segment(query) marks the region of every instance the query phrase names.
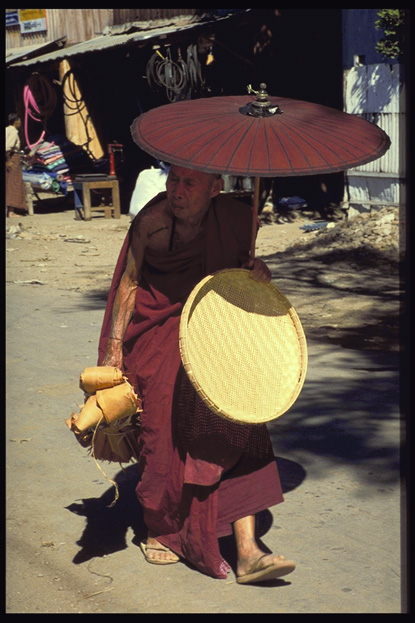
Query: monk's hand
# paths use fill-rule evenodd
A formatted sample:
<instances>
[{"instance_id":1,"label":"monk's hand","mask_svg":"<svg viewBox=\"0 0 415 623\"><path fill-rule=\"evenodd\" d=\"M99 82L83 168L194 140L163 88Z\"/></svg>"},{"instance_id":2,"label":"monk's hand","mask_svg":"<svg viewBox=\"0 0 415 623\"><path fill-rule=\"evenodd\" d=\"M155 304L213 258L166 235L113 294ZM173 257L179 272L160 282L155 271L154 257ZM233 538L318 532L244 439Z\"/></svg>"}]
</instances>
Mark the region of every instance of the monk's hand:
<instances>
[{"instance_id":1,"label":"monk's hand","mask_svg":"<svg viewBox=\"0 0 415 623\"><path fill-rule=\"evenodd\" d=\"M121 340L110 338L109 337L107 345L107 351L101 365L106 366L111 366L122 370L123 359L123 355L122 348L123 344Z\"/></svg>"},{"instance_id":2,"label":"monk's hand","mask_svg":"<svg viewBox=\"0 0 415 623\"><path fill-rule=\"evenodd\" d=\"M266 264L260 258L255 258L248 261L248 262L242 267L251 271L250 277L256 281L263 283L267 283L271 281L271 272Z\"/></svg>"}]
</instances>

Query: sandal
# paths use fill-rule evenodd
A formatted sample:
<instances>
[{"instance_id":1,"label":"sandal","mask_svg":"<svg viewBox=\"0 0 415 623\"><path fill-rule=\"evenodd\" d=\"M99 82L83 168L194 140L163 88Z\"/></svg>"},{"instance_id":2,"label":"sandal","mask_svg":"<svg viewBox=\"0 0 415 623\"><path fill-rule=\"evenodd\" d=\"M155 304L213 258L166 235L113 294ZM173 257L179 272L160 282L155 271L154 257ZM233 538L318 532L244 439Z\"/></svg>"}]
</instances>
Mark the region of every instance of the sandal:
<instances>
[{"instance_id":1,"label":"sandal","mask_svg":"<svg viewBox=\"0 0 415 623\"><path fill-rule=\"evenodd\" d=\"M278 578L288 574L295 570L295 564L293 561L285 560L280 560L262 568L258 568L260 562L265 556L269 556L269 554L265 554L258 559L250 572L241 576L237 577L236 582L240 584L245 584L265 581Z\"/></svg>"},{"instance_id":2,"label":"sandal","mask_svg":"<svg viewBox=\"0 0 415 623\"><path fill-rule=\"evenodd\" d=\"M174 564L180 561L180 559L173 551L159 543L157 545L153 545L149 546L144 542L140 542L140 548L144 555L146 561L151 564L164 565L170 564ZM175 556L176 558L168 560L153 558L148 556L147 552L152 550L157 551L169 552Z\"/></svg>"}]
</instances>

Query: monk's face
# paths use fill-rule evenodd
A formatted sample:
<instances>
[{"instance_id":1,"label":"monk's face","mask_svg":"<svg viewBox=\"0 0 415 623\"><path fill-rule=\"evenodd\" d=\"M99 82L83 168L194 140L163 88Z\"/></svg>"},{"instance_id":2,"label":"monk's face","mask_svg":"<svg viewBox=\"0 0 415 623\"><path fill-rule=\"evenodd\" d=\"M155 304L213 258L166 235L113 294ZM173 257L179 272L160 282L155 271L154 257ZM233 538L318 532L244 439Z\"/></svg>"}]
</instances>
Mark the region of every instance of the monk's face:
<instances>
[{"instance_id":1,"label":"monk's face","mask_svg":"<svg viewBox=\"0 0 415 623\"><path fill-rule=\"evenodd\" d=\"M192 221L203 217L207 210L211 200L215 196L222 190L222 179L214 175L205 173L191 169L172 165L170 169L166 184L167 197L170 208L175 216L181 219Z\"/></svg>"}]
</instances>

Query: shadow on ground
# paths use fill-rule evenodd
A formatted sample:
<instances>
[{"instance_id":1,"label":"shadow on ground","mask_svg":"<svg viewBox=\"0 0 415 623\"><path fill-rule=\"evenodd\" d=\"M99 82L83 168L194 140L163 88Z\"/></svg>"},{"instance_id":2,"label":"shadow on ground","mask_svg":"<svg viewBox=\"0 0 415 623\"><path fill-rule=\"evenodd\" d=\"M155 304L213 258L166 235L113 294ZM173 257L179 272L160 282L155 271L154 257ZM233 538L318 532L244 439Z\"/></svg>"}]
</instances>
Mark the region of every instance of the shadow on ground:
<instances>
[{"instance_id":1,"label":"shadow on ground","mask_svg":"<svg viewBox=\"0 0 415 623\"><path fill-rule=\"evenodd\" d=\"M281 253L277 253L264 257L272 272L274 282L291 301L300 317L308 338L325 339L328 343L337 344L344 348L364 350L399 350L405 339L406 322L405 307L405 266L389 259L388 257L364 247L329 250L322 247L306 246Z\"/></svg>"},{"instance_id":2,"label":"shadow on ground","mask_svg":"<svg viewBox=\"0 0 415 623\"><path fill-rule=\"evenodd\" d=\"M309 370L302 390L295 404L280 418L267 424L276 452L288 455L292 452L307 453L309 461L313 461L313 474L325 478L328 460L335 466L343 466L355 474L356 478L371 481L373 471L381 483L397 483L401 476L401 466L407 440L405 434L405 401L401 399L399 353L366 351L360 352L358 357L353 358L353 351L341 350L335 352L322 348L320 344L313 342L309 344Z\"/></svg>"},{"instance_id":3,"label":"shadow on ground","mask_svg":"<svg viewBox=\"0 0 415 623\"><path fill-rule=\"evenodd\" d=\"M114 499L115 493L113 486L109 489L99 498L91 498L85 499L80 503L71 503L66 509L73 513L85 517L86 523L84 531L77 543L81 548L73 560L76 565L96 557L101 557L127 548L127 532L131 527L135 539L140 540L146 536L146 528L143 521L141 507L135 495L135 490L139 477L137 465L131 465L126 468L115 477L119 490L119 498L114 506L110 506Z\"/></svg>"}]
</instances>

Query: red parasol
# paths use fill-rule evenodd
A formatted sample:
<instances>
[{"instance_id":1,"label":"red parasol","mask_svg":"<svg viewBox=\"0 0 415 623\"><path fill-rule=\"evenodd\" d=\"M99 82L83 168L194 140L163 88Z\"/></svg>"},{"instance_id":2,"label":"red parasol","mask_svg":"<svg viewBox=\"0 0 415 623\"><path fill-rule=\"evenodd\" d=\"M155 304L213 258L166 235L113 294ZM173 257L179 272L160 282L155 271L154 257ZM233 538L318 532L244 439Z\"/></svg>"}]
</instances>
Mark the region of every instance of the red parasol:
<instances>
[{"instance_id":1,"label":"red parasol","mask_svg":"<svg viewBox=\"0 0 415 623\"><path fill-rule=\"evenodd\" d=\"M318 104L280 97L268 97L265 84L260 84L260 91L255 92L249 87L249 91L257 95L254 101L248 96L230 96L181 101L161 106L144 113L133 122L131 129L133 139L144 151L166 162L207 172L241 176L257 177L254 207L258 211L259 177L276 177L299 176L337 172L370 162L382 156L390 146L390 140L386 133L376 125L353 115Z\"/></svg>"},{"instance_id":2,"label":"red parasol","mask_svg":"<svg viewBox=\"0 0 415 623\"><path fill-rule=\"evenodd\" d=\"M131 128L133 139L143 150L164 161L208 172L213 172L227 175L273 177L300 176L336 172L363 164L382 156L390 145L389 137L378 126L355 116L318 104L285 98L268 96L262 84L256 100L251 102L249 96L231 96L182 101L155 108L137 118Z\"/></svg>"}]
</instances>

